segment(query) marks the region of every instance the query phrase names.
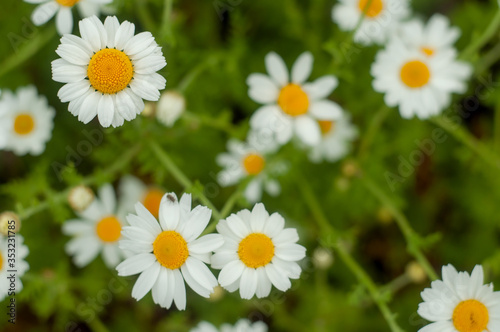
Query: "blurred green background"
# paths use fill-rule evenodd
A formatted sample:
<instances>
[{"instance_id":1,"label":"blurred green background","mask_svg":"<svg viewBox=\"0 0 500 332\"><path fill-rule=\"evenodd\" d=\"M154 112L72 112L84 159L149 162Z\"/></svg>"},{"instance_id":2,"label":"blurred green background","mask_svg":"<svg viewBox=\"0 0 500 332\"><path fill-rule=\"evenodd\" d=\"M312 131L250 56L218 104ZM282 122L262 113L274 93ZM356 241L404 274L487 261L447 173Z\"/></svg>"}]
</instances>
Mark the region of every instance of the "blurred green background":
<instances>
[{"instance_id":1,"label":"blurred green background","mask_svg":"<svg viewBox=\"0 0 500 332\"><path fill-rule=\"evenodd\" d=\"M450 135L420 162L401 183L391 186L386 181L387 172L397 174L401 159L408 160L419 147L415 142L431 138L436 125L432 121L403 120L395 109L387 110L383 107L383 96L373 91L369 71L378 47L361 48L350 43L350 34L339 30L331 20L332 0L209 0L174 1L171 13L166 14L163 0L114 0L113 6L120 21L128 20L136 24L136 31L151 30L162 47L168 64L161 72L167 79L167 90L183 87L189 113L171 128L164 127L153 118L141 116L118 129L102 129L96 121L85 125L72 116L55 95L62 84L52 81L50 62L58 57L54 51L59 43L52 20L43 27L34 27L28 19L35 6L19 0L4 0L0 20L0 89L13 89L33 83L57 111L53 136L42 157L18 157L9 152L0 151L0 210L14 210L22 215L28 209L45 204L40 212L22 220L22 234L30 251L28 258L30 269L23 279L25 288L18 296L18 318L14 327L6 322L6 316L0 320L0 330L13 331L187 331L203 319L217 325L245 318L265 320L271 331L388 331L387 324L365 289L333 251L334 264L326 270L318 268L310 258L316 248L331 245L318 228L315 215L304 197L304 181L310 186L329 221L343 234L344 244L377 284L389 291L383 293L400 326L407 331L416 331L426 323L416 314L421 292L430 282L412 283L404 269L415 259L406 250L407 244L396 223L391 206L403 212L417 232L425 237L423 249L438 273L442 265L452 263L460 270L471 271L475 264L484 264L487 281L500 285L500 180L498 166L487 164L470 149ZM90 176L95 177L93 189L106 182L117 183L122 174L135 174L145 181L179 193L185 190L163 167L147 144L150 139L160 143L183 171L220 209L236 188L219 188L215 183L215 156L224 151L229 136L244 139L248 129L248 119L258 106L247 95L246 77L252 72L265 72L264 57L270 50L280 53L290 67L299 54L307 50L316 56L312 79L328 74L338 75L341 84L331 97L350 113L361 134L351 157L336 164L310 164L304 152L291 145L284 147L277 156L291 163L290 171L280 179L284 194L276 198L263 196L267 211L279 211L291 226L298 228L302 244L308 248L308 257L303 263L303 274L286 293L273 291L268 299L242 301L237 293L225 294L219 299L205 300L188 289L187 311L166 310L154 305L150 294L137 303L130 295L135 278L119 278L98 259L83 269L76 268L63 250L68 238L61 234L61 223L75 216L60 193ZM495 110L500 108L500 82L497 52L499 33L472 60L477 70L465 95L456 97L450 112L473 106L463 119L464 133L500 155L499 132L495 128ZM437 12L447 15L463 32L456 48L462 50L481 34L498 10L497 1L466 1L420 0L413 3L414 15L426 18ZM83 130L103 131L104 140L88 155L76 160L71 154L85 138ZM138 142L144 143L138 156L116 173L110 174L105 170ZM391 204L385 204L367 188L367 177L383 191ZM54 171L54 163L70 166L60 182ZM250 207L243 199L239 199L233 211Z\"/></svg>"}]
</instances>

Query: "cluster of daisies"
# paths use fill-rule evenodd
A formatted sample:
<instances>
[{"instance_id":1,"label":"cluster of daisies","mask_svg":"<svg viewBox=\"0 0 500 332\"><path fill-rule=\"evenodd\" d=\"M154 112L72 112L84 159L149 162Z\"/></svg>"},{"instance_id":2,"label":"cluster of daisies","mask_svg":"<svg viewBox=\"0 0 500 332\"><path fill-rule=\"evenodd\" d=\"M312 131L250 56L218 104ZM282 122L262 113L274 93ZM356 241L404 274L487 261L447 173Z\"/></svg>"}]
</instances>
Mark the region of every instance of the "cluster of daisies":
<instances>
[{"instance_id":1,"label":"cluster of daisies","mask_svg":"<svg viewBox=\"0 0 500 332\"><path fill-rule=\"evenodd\" d=\"M467 89L467 82L472 73L471 65L457 59L458 54L453 45L460 36L460 29L451 26L447 17L437 14L431 17L427 23L409 17L411 13L408 0L343 0L333 8L333 19L341 29L351 31L356 28L358 21L363 20L356 32L353 40L365 45L378 44L385 46L377 55L370 72L374 78L372 87L378 92L383 93L386 105L390 107L398 107L402 117L407 119L416 116L422 120L439 114L452 103L452 93L464 93Z\"/></svg>"}]
</instances>

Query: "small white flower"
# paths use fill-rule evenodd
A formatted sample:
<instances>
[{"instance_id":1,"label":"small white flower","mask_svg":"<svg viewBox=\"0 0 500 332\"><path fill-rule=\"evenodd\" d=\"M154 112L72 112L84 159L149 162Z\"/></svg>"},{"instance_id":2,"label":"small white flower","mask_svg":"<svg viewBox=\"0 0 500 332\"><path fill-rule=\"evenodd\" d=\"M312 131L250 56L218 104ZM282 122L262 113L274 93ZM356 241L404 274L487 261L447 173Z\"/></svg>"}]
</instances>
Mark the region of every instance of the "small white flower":
<instances>
[{"instance_id":1,"label":"small white flower","mask_svg":"<svg viewBox=\"0 0 500 332\"><path fill-rule=\"evenodd\" d=\"M157 219L159 216L160 203L166 191L155 186L148 186L135 176L127 175L122 178L120 182L119 189L120 196L132 206L139 202Z\"/></svg>"},{"instance_id":2,"label":"small white flower","mask_svg":"<svg viewBox=\"0 0 500 332\"><path fill-rule=\"evenodd\" d=\"M56 16L56 28L60 36L61 35L71 33L73 29L73 18L72 9L75 5L77 7L81 16L85 18L94 15L99 15L101 10L102 5L108 4L112 2L112 0L24 0L26 3L39 4L32 13L31 18L34 24L37 26L43 25L53 17Z\"/></svg>"},{"instance_id":3,"label":"small white flower","mask_svg":"<svg viewBox=\"0 0 500 332\"><path fill-rule=\"evenodd\" d=\"M220 166L225 168L218 175L218 181L221 186L230 186L236 184L246 177L253 176L252 180L248 184L244 193L245 198L251 203L255 203L261 200L263 189L271 196L276 196L280 194L281 190L280 184L274 177L282 173L286 170L286 165L281 162L268 163L270 154L276 150L269 145L265 147L258 144L243 143L234 139L230 139L227 144L228 152L217 155L216 161Z\"/></svg>"},{"instance_id":4,"label":"small white flower","mask_svg":"<svg viewBox=\"0 0 500 332\"><path fill-rule=\"evenodd\" d=\"M64 35L56 52L62 58L52 61L52 75L54 80L66 84L59 90L58 95L62 102L69 102L68 110L82 122L87 123L98 116L100 124L104 127L115 127L123 125L124 120L131 121L145 109L143 100L156 101L161 97L159 90L164 89L166 82L165 78L156 72L165 66L166 62L161 50L150 32L143 32L135 35L135 25L127 21L120 24L116 17L107 17L104 24L95 16L79 21L81 38L73 35Z\"/></svg>"},{"instance_id":5,"label":"small white flower","mask_svg":"<svg viewBox=\"0 0 500 332\"><path fill-rule=\"evenodd\" d=\"M131 251L135 254L117 266L119 276L127 276L140 274L132 290L132 297L139 300L152 290L153 301L163 307L170 308L173 301L179 310L184 310L186 306L186 294L184 280L196 293L208 299L218 282L204 262L209 264L211 252L221 246L224 240L220 234L210 234L200 237L211 217L211 210L203 206L198 206L191 211L191 195L184 193L179 203L174 193L168 193L162 198L159 215L159 223L147 209L140 203L135 204L136 215L130 214L126 217L131 226L124 228L122 232L126 239L120 240L120 247Z\"/></svg>"},{"instance_id":6,"label":"small white flower","mask_svg":"<svg viewBox=\"0 0 500 332\"><path fill-rule=\"evenodd\" d=\"M66 221L62 227L63 234L74 237L66 244L65 251L72 256L74 264L79 267L83 267L92 262L101 251L105 264L110 268L114 268L126 255L118 246L118 241L121 237L121 231L123 226L127 225L125 221L125 215L130 210L128 202L120 201L117 203L115 192L113 188L109 183L99 188L98 197L94 199L88 208L81 212L76 212L80 219L74 219Z\"/></svg>"},{"instance_id":7,"label":"small white flower","mask_svg":"<svg viewBox=\"0 0 500 332\"><path fill-rule=\"evenodd\" d=\"M391 107L399 106L400 115L404 118L411 118L416 115L419 119L425 119L441 113L443 109L450 105L452 93L464 93L467 88L467 80L472 72L472 68L469 64L456 60L456 51L450 47L430 57L417 49L410 49L398 38L394 38L386 48L378 53L371 69L371 73L374 78L373 87L378 92L385 93L385 103Z\"/></svg>"},{"instance_id":8,"label":"small white flower","mask_svg":"<svg viewBox=\"0 0 500 332\"><path fill-rule=\"evenodd\" d=\"M241 319L233 326L228 324L224 324L218 329L213 325L209 323L204 321L199 323L198 326L190 330L190 332L251 332L267 332L268 328L266 324L262 322L258 321L253 323L246 319Z\"/></svg>"},{"instance_id":9,"label":"small white flower","mask_svg":"<svg viewBox=\"0 0 500 332\"><path fill-rule=\"evenodd\" d=\"M8 238L6 237L0 236L0 302L9 294L9 288L14 288L16 294L23 289L23 285L20 279L29 268L29 264L25 260L29 253L29 249L24 243L24 239L21 235L17 234L13 237ZM8 278L10 274L7 270L16 270L14 283L15 287L11 287L11 280ZM9 247L12 250L13 244L15 248L15 259L13 260L11 255L12 251L9 251Z\"/></svg>"},{"instance_id":10,"label":"small white flower","mask_svg":"<svg viewBox=\"0 0 500 332\"><path fill-rule=\"evenodd\" d=\"M0 136L0 149L12 150L17 155L23 155L27 154L36 155L40 155L45 149L45 145L51 138L53 126L53 119L55 115L55 110L49 106L45 97L38 94L37 89L32 85L20 88L15 93L5 90L2 93L0 100L0 126L3 132Z\"/></svg>"},{"instance_id":11,"label":"small white flower","mask_svg":"<svg viewBox=\"0 0 500 332\"><path fill-rule=\"evenodd\" d=\"M314 59L310 52L306 52L300 55L293 66L290 79L288 70L282 58L273 51L265 56L266 69L270 76L258 73L251 74L247 80L250 98L257 102L265 105L257 110L250 119L250 126L261 135L272 133L279 144L284 144L291 140L294 134L304 143L311 146L320 142L321 134L317 120L338 120L342 114L342 108L332 101L326 99L337 86L338 82L337 78L331 75L324 76L311 83L305 83L311 73Z\"/></svg>"},{"instance_id":12,"label":"small white flower","mask_svg":"<svg viewBox=\"0 0 500 332\"><path fill-rule=\"evenodd\" d=\"M175 91L167 91L162 94L158 103L156 107L156 116L159 122L168 127L172 127L173 125L180 117L185 110L186 104L184 96L179 93Z\"/></svg>"},{"instance_id":13,"label":"small white flower","mask_svg":"<svg viewBox=\"0 0 500 332\"><path fill-rule=\"evenodd\" d=\"M301 273L301 268L296 262L304 258L306 250L303 246L296 243L299 239L296 229L292 228L284 228L285 222L281 214L275 213L270 216L261 202L254 206L253 211L243 210L218 223L217 228L218 232L224 236L224 244L212 257L212 268L221 269L218 279L220 285L230 292L239 289L242 299L250 299L255 295L259 298L269 296L272 285L281 291L287 291L291 286L290 279L298 279Z\"/></svg>"},{"instance_id":14,"label":"small white flower","mask_svg":"<svg viewBox=\"0 0 500 332\"><path fill-rule=\"evenodd\" d=\"M338 121L319 121L322 134L322 139L320 143L312 148L309 154L310 160L317 163L322 161L323 159L330 162L334 162L340 160L350 152L352 141L356 139L358 135L358 129L351 123L349 114L344 114Z\"/></svg>"},{"instance_id":15,"label":"small white flower","mask_svg":"<svg viewBox=\"0 0 500 332\"><path fill-rule=\"evenodd\" d=\"M332 13L333 21L338 24L341 29L345 31L351 31L355 29L361 17L364 10L366 14L361 25L354 36L355 41L364 45L379 44L383 44L398 26L401 21L408 17L410 13L409 0L372 0L369 8L366 8L370 0L341 0L338 4L334 6Z\"/></svg>"},{"instance_id":16,"label":"small white flower","mask_svg":"<svg viewBox=\"0 0 500 332\"><path fill-rule=\"evenodd\" d=\"M500 292L494 292L493 288L493 284L483 285L484 274L482 266L477 265L470 276L467 272L459 272L451 265L442 267L442 274L443 280L432 281L431 288L426 289L420 294L425 302L419 303L418 314L432 323L420 329L419 332L487 332L500 331Z\"/></svg>"},{"instance_id":17,"label":"small white flower","mask_svg":"<svg viewBox=\"0 0 500 332\"><path fill-rule=\"evenodd\" d=\"M416 19L402 24L400 27L399 35L402 41L410 48L419 50L429 57L453 47L454 44L461 35L460 29L456 27L452 27L448 18L440 14L436 14L431 17L426 25L420 20Z\"/></svg>"}]
</instances>

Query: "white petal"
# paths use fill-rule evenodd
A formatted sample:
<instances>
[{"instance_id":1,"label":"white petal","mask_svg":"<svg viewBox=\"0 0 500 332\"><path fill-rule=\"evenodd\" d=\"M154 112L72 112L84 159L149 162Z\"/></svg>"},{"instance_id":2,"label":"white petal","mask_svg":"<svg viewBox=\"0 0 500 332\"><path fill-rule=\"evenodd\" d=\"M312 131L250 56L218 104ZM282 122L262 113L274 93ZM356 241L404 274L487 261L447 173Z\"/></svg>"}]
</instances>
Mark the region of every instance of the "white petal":
<instances>
[{"instance_id":1,"label":"white petal","mask_svg":"<svg viewBox=\"0 0 500 332\"><path fill-rule=\"evenodd\" d=\"M176 306L179 310L185 310L186 306L186 294L184 282L183 278L179 270L180 269L173 270L175 281L174 301Z\"/></svg>"},{"instance_id":2,"label":"white petal","mask_svg":"<svg viewBox=\"0 0 500 332\"><path fill-rule=\"evenodd\" d=\"M276 266L272 264L269 264L265 266L266 273L273 285L278 289L282 291L285 291L291 287L291 283L287 276L286 272L282 270Z\"/></svg>"},{"instance_id":3,"label":"white petal","mask_svg":"<svg viewBox=\"0 0 500 332\"><path fill-rule=\"evenodd\" d=\"M192 275L188 269L186 264L185 264L181 266L181 270L183 278L191 289L201 296L207 298L210 296L211 290L209 290L204 287L197 281L196 276L197 275Z\"/></svg>"},{"instance_id":4,"label":"white petal","mask_svg":"<svg viewBox=\"0 0 500 332\"><path fill-rule=\"evenodd\" d=\"M135 25L127 21L123 21L120 26L116 32L115 39L115 47L119 50L123 50L126 44L134 35L135 29Z\"/></svg>"},{"instance_id":5,"label":"white petal","mask_svg":"<svg viewBox=\"0 0 500 332\"><path fill-rule=\"evenodd\" d=\"M264 267L260 267L255 271L257 271L258 285L257 283L256 296L259 298L267 297L270 293L272 286L272 284L267 275Z\"/></svg>"},{"instance_id":6,"label":"white petal","mask_svg":"<svg viewBox=\"0 0 500 332\"><path fill-rule=\"evenodd\" d=\"M285 224L285 220L284 219L279 213L275 212L269 218L266 223L264 230L264 234L265 234L271 238L273 238L279 234L283 229Z\"/></svg>"},{"instance_id":7,"label":"white petal","mask_svg":"<svg viewBox=\"0 0 500 332\"><path fill-rule=\"evenodd\" d=\"M278 99L279 94L279 90L275 84L268 76L258 73L254 73L249 76L247 80L247 84L249 85L249 95L251 99L258 103L265 104L271 103L275 103Z\"/></svg>"},{"instance_id":8,"label":"white petal","mask_svg":"<svg viewBox=\"0 0 500 332\"><path fill-rule=\"evenodd\" d=\"M292 243L290 244L286 244L277 246L275 250L275 255L280 258L286 261L297 261L303 259L305 256L306 249L302 246L298 244Z\"/></svg>"},{"instance_id":9,"label":"white petal","mask_svg":"<svg viewBox=\"0 0 500 332\"><path fill-rule=\"evenodd\" d=\"M90 43L94 51L98 51L102 48L101 43L101 37L98 28L95 24L94 21L89 18L85 18L79 22L80 35L81 35L83 39Z\"/></svg>"},{"instance_id":10,"label":"white petal","mask_svg":"<svg viewBox=\"0 0 500 332\"><path fill-rule=\"evenodd\" d=\"M163 305L163 302L167 295L168 289L168 276L167 269L163 268L161 268L159 272L159 274L157 280L152 289L152 293L153 299L156 304Z\"/></svg>"},{"instance_id":11,"label":"white petal","mask_svg":"<svg viewBox=\"0 0 500 332\"><path fill-rule=\"evenodd\" d=\"M211 292L213 291L213 289L217 284L217 280L212 273L205 264L198 260L192 257L190 257L186 260L185 264L189 272L196 280L200 285Z\"/></svg>"},{"instance_id":12,"label":"white petal","mask_svg":"<svg viewBox=\"0 0 500 332\"><path fill-rule=\"evenodd\" d=\"M45 23L51 19L56 13L59 8L58 4L54 1L50 1L36 7L31 16L31 19L33 23L37 26L39 26Z\"/></svg>"},{"instance_id":13,"label":"white petal","mask_svg":"<svg viewBox=\"0 0 500 332\"><path fill-rule=\"evenodd\" d=\"M99 198L100 199L107 214L112 215L110 214L114 214L116 207L116 197L115 192L113 188L110 184L106 184L99 188L98 194Z\"/></svg>"},{"instance_id":14,"label":"white petal","mask_svg":"<svg viewBox=\"0 0 500 332\"><path fill-rule=\"evenodd\" d=\"M265 224L268 218L269 218L269 214L266 210L264 204L260 203L259 203L254 206L254 207L251 214L250 223L251 230L254 232L262 232L264 229Z\"/></svg>"},{"instance_id":15,"label":"white petal","mask_svg":"<svg viewBox=\"0 0 500 332\"><path fill-rule=\"evenodd\" d=\"M309 111L316 119L321 120L328 120L332 121L337 120L341 118L343 114L343 110L339 105L332 101L328 100L319 100L321 101L316 101L311 104Z\"/></svg>"},{"instance_id":16,"label":"white petal","mask_svg":"<svg viewBox=\"0 0 500 332\"><path fill-rule=\"evenodd\" d=\"M112 96L108 94L103 94L100 99L97 108L98 118L101 125L102 126L106 128L110 126L112 122L114 115L115 112L113 100Z\"/></svg>"},{"instance_id":17,"label":"white petal","mask_svg":"<svg viewBox=\"0 0 500 332\"><path fill-rule=\"evenodd\" d=\"M118 29L120 25L118 19L114 16L109 16L105 19L104 26L107 36L107 40L106 47L111 48L115 47L115 36Z\"/></svg>"},{"instance_id":18,"label":"white petal","mask_svg":"<svg viewBox=\"0 0 500 332\"><path fill-rule=\"evenodd\" d=\"M159 215L160 221L161 226L164 231L169 230L175 230L177 227L179 222L180 214L179 204L175 193L166 193L162 198L160 205Z\"/></svg>"},{"instance_id":19,"label":"white petal","mask_svg":"<svg viewBox=\"0 0 500 332\"><path fill-rule=\"evenodd\" d=\"M156 258L153 254L149 253L143 253L130 257L126 259L116 267L119 276L128 276L140 273L148 268L156 262Z\"/></svg>"},{"instance_id":20,"label":"white petal","mask_svg":"<svg viewBox=\"0 0 500 332\"><path fill-rule=\"evenodd\" d=\"M180 231L184 237L187 242L190 242L197 238L205 229L207 225L210 220L212 211L204 206L198 206L192 210L188 217L188 219L185 223Z\"/></svg>"},{"instance_id":21,"label":"white petal","mask_svg":"<svg viewBox=\"0 0 500 332\"><path fill-rule=\"evenodd\" d=\"M138 300L142 299L153 287L157 280L161 268L161 264L155 263L141 273L136 282L132 290L132 297Z\"/></svg>"},{"instance_id":22,"label":"white petal","mask_svg":"<svg viewBox=\"0 0 500 332\"><path fill-rule=\"evenodd\" d=\"M222 235L218 234L209 234L199 238L189 243L188 248L190 253L196 253L201 254L214 251L221 247L224 243L224 239Z\"/></svg>"},{"instance_id":23,"label":"white petal","mask_svg":"<svg viewBox=\"0 0 500 332\"><path fill-rule=\"evenodd\" d=\"M233 261L227 264L220 272L218 278L219 283L223 287L227 286L231 284L240 278L242 274L246 267L241 261L237 260L238 261Z\"/></svg>"},{"instance_id":24,"label":"white petal","mask_svg":"<svg viewBox=\"0 0 500 332\"><path fill-rule=\"evenodd\" d=\"M72 32L73 26L73 18L71 10L71 8L63 6L59 9L59 10L56 16L56 27L59 34L60 35L69 34Z\"/></svg>"},{"instance_id":25,"label":"white petal","mask_svg":"<svg viewBox=\"0 0 500 332\"><path fill-rule=\"evenodd\" d=\"M227 225L231 231L241 239L245 237L250 233L250 229L248 229L248 228L241 218L234 214L233 214L226 218L227 224Z\"/></svg>"},{"instance_id":26,"label":"white petal","mask_svg":"<svg viewBox=\"0 0 500 332\"><path fill-rule=\"evenodd\" d=\"M265 60L266 67L267 71L276 83L280 86L286 85L289 81L288 70L283 60L279 55L274 52L271 52L266 55Z\"/></svg>"},{"instance_id":27,"label":"white petal","mask_svg":"<svg viewBox=\"0 0 500 332\"><path fill-rule=\"evenodd\" d=\"M150 211L146 209L142 203L138 202L137 202L134 207L137 214L148 226L146 227L154 234L159 234L161 231L161 229L156 218L152 215Z\"/></svg>"},{"instance_id":28,"label":"white petal","mask_svg":"<svg viewBox=\"0 0 500 332\"><path fill-rule=\"evenodd\" d=\"M97 113L97 109L98 105L101 95L100 93L93 91L94 92L90 92L83 102L80 109L78 117L78 120L84 122L82 123L87 123L89 122L96 117Z\"/></svg>"},{"instance_id":29,"label":"white petal","mask_svg":"<svg viewBox=\"0 0 500 332\"><path fill-rule=\"evenodd\" d=\"M258 279L258 274L256 270L252 268L246 268L241 275L239 291L240 289L240 295L242 299L251 299L254 295L257 289Z\"/></svg>"},{"instance_id":30,"label":"white petal","mask_svg":"<svg viewBox=\"0 0 500 332\"><path fill-rule=\"evenodd\" d=\"M310 146L317 145L321 140L321 132L318 123L308 116L301 116L295 119L295 130L297 135L302 142Z\"/></svg>"},{"instance_id":31,"label":"white petal","mask_svg":"<svg viewBox=\"0 0 500 332\"><path fill-rule=\"evenodd\" d=\"M338 80L335 76L330 75L324 76L319 78L313 82L304 84L303 88L308 95L311 100L316 100L323 99L329 96L332 92L338 85Z\"/></svg>"},{"instance_id":32,"label":"white petal","mask_svg":"<svg viewBox=\"0 0 500 332\"><path fill-rule=\"evenodd\" d=\"M310 52L303 52L298 58L294 64L292 68L292 82L297 84L301 84L307 80L312 72L312 68L314 59Z\"/></svg>"}]
</instances>

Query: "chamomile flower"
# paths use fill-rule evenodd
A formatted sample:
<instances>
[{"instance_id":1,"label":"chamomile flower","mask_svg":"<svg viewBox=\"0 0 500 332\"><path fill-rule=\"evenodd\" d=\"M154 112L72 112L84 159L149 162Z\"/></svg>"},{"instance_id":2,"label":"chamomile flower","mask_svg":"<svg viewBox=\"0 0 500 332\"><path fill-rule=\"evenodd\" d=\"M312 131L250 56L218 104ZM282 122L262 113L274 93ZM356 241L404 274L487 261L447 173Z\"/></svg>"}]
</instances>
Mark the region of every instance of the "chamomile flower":
<instances>
[{"instance_id":1,"label":"chamomile flower","mask_svg":"<svg viewBox=\"0 0 500 332\"><path fill-rule=\"evenodd\" d=\"M221 246L224 240L220 234L210 234L200 237L211 217L211 210L203 206L198 206L191 211L191 195L185 193L179 202L174 193L168 193L162 198L159 214L159 223L149 211L140 203L135 204L136 215L130 213L127 218L131 226L124 228L122 232L126 239L120 240L120 247L132 250L135 254L117 266L119 276L127 276L140 274L132 290L132 297L138 300L142 299L151 289L154 303L166 308L170 308L173 301L179 310L184 310L186 306L186 293L184 281L197 293L207 299L217 285L217 281L208 267L204 264L209 262L211 252Z\"/></svg>"},{"instance_id":2,"label":"chamomile flower","mask_svg":"<svg viewBox=\"0 0 500 332\"><path fill-rule=\"evenodd\" d=\"M232 215L218 223L217 228L218 232L224 236L224 244L221 248L216 250L212 258L212 268L221 269L218 279L220 285L230 292L239 289L240 295L243 299L250 299L255 295L259 298L269 296L273 284L279 291L285 291L291 287L290 279L298 279L302 270L296 262L305 257L306 248L296 243L299 239L296 229L290 228L284 228L285 220L279 213L269 214L262 203L257 203L252 211L244 210Z\"/></svg>"},{"instance_id":3,"label":"chamomile flower","mask_svg":"<svg viewBox=\"0 0 500 332\"><path fill-rule=\"evenodd\" d=\"M164 190L156 186L149 186L134 176L128 175L121 179L119 188L120 196L127 200L132 206L139 201L156 219L159 215L160 202L165 193Z\"/></svg>"},{"instance_id":4,"label":"chamomile flower","mask_svg":"<svg viewBox=\"0 0 500 332\"><path fill-rule=\"evenodd\" d=\"M58 96L62 102L69 102L68 110L81 121L87 123L97 116L101 125L108 128L111 124L114 128L123 125L124 120L131 121L144 109L144 100L157 101L160 96L159 90L164 89L166 81L157 71L163 68L166 64L161 49L150 32L144 32L134 35L135 25L125 20L121 25L116 17L107 17L104 24L95 16L83 19L79 23L81 38L73 35L64 35L56 52L62 58L52 61L52 73L54 81L66 83L59 91Z\"/></svg>"},{"instance_id":5,"label":"chamomile flower","mask_svg":"<svg viewBox=\"0 0 500 332\"><path fill-rule=\"evenodd\" d=\"M281 189L280 183L274 178L278 175L284 172L287 168L285 164L277 162L269 163L268 157L276 150L272 145L263 146L256 144L245 143L232 139L227 142L228 152L218 155L216 160L219 165L225 168L218 175L218 181L221 186L230 186L239 182L248 177L252 177L244 192L245 197L251 204L261 200L263 190L272 196L280 195Z\"/></svg>"},{"instance_id":6,"label":"chamomile flower","mask_svg":"<svg viewBox=\"0 0 500 332\"><path fill-rule=\"evenodd\" d=\"M172 127L182 114L185 110L186 106L186 102L183 95L176 91L167 91L162 94L156 107L156 117L160 123L168 127Z\"/></svg>"},{"instance_id":7,"label":"chamomile flower","mask_svg":"<svg viewBox=\"0 0 500 332\"><path fill-rule=\"evenodd\" d=\"M45 150L45 146L51 137L53 126L53 119L55 115L55 110L48 103L46 98L38 94L37 89L32 85L20 88L14 93L4 90L0 99L0 121L4 127L5 133L0 135L0 148L11 150L17 155L23 155L28 154L35 155L39 155Z\"/></svg>"},{"instance_id":8,"label":"chamomile flower","mask_svg":"<svg viewBox=\"0 0 500 332\"><path fill-rule=\"evenodd\" d=\"M112 0L24 0L26 3L39 4L32 13L31 18L33 23L37 26L43 25L53 17L56 16L56 28L59 34L60 35L72 33L73 27L73 19L72 8L76 6L78 9L82 17L88 17L94 15L99 15L101 6L112 2Z\"/></svg>"},{"instance_id":9,"label":"chamomile flower","mask_svg":"<svg viewBox=\"0 0 500 332\"><path fill-rule=\"evenodd\" d=\"M23 285L20 279L29 268L29 264L25 260L29 252L28 248L24 243L24 238L20 235L16 233L15 237L9 237L9 238L0 236L0 302L9 294L9 289L13 289L17 293L23 289ZM15 279L8 278L12 273L7 270L16 270ZM12 259L12 253L14 253L13 244L15 245L15 259Z\"/></svg>"},{"instance_id":10,"label":"chamomile flower","mask_svg":"<svg viewBox=\"0 0 500 332\"><path fill-rule=\"evenodd\" d=\"M399 106L400 115L404 118L411 118L416 115L419 119L425 119L438 114L451 103L451 93L464 93L467 88L467 80L472 72L471 66L467 63L456 60L456 50L449 48L429 57L418 49L410 49L398 38L393 38L386 48L378 53L375 61L371 69L371 73L374 78L373 86L376 91L385 94L385 103L391 107Z\"/></svg>"},{"instance_id":11,"label":"chamomile flower","mask_svg":"<svg viewBox=\"0 0 500 332\"><path fill-rule=\"evenodd\" d=\"M486 285L483 284L484 275L482 266L477 265L470 275L466 272L459 272L451 265L442 267L442 274L443 280L432 281L431 288L425 289L421 294L422 298L425 302L420 303L418 310L419 315L432 322L432 323L420 329L419 332L487 332L500 331L500 292L494 292L492 284Z\"/></svg>"},{"instance_id":12,"label":"chamomile flower","mask_svg":"<svg viewBox=\"0 0 500 332\"><path fill-rule=\"evenodd\" d=\"M337 121L319 121L322 134L322 139L320 143L312 148L309 154L309 159L314 162L320 162L323 160L334 162L340 160L350 152L352 141L356 139L358 135L358 131L356 127L352 125L349 115L345 114Z\"/></svg>"},{"instance_id":13,"label":"chamomile flower","mask_svg":"<svg viewBox=\"0 0 500 332\"><path fill-rule=\"evenodd\" d=\"M233 327L229 324L224 324L218 329L213 325L209 323L204 321L199 323L198 326L190 330L190 332L251 332L267 332L268 328L266 324L260 321L252 323L252 322L246 319L240 319Z\"/></svg>"},{"instance_id":14,"label":"chamomile flower","mask_svg":"<svg viewBox=\"0 0 500 332\"><path fill-rule=\"evenodd\" d=\"M99 188L98 195L92 202L87 209L81 212L76 212L79 218L66 221L62 227L63 234L73 237L65 246L66 252L73 257L74 264L79 267L84 267L92 261L101 253L104 263L110 268L114 268L126 255L118 246L118 241L120 240L122 227L126 225L125 217L129 210L128 202L121 200L117 203L117 199L113 188L109 183Z\"/></svg>"},{"instance_id":15,"label":"chamomile flower","mask_svg":"<svg viewBox=\"0 0 500 332\"><path fill-rule=\"evenodd\" d=\"M420 20L415 19L401 25L399 34L402 40L409 48L418 49L424 54L430 57L434 56L435 54L452 47L459 37L461 33L459 28L451 26L449 19L445 16L438 14L436 14L431 17L426 25Z\"/></svg>"},{"instance_id":16,"label":"chamomile flower","mask_svg":"<svg viewBox=\"0 0 500 332\"><path fill-rule=\"evenodd\" d=\"M265 134L269 132L274 133L277 143L284 144L291 140L294 134L304 143L311 146L320 143L321 133L317 120L337 120L342 114L342 108L332 101L326 99L337 86L338 82L337 78L330 75L324 76L311 83L305 83L311 74L313 63L313 55L308 52L301 54L293 66L290 79L288 70L282 58L273 51L264 57L269 76L257 73L251 74L247 80L250 98L258 103L266 105L257 110L250 119L250 124L253 130Z\"/></svg>"},{"instance_id":17,"label":"chamomile flower","mask_svg":"<svg viewBox=\"0 0 500 332\"><path fill-rule=\"evenodd\" d=\"M361 25L355 33L354 40L362 45L383 44L394 31L403 19L409 16L410 13L409 0L370 0L354 0L340 0L338 4L334 6L332 13L333 20L343 31L351 31L355 29L364 12L365 16Z\"/></svg>"}]
</instances>

